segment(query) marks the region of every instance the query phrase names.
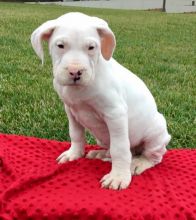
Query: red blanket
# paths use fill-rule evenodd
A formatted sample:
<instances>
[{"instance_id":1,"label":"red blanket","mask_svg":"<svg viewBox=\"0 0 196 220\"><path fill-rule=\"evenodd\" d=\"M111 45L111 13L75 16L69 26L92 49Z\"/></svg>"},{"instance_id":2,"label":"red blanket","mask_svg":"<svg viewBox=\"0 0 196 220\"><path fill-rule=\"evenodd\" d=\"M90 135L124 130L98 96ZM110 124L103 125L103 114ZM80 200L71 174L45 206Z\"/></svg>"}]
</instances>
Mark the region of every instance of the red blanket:
<instances>
[{"instance_id":1,"label":"red blanket","mask_svg":"<svg viewBox=\"0 0 196 220\"><path fill-rule=\"evenodd\" d=\"M71 162L62 165L58 165L55 160L59 154L70 146L70 143L46 140L35 138L11 135L0 134L0 220L47 220L88 219L90 220L99 219L155 220L196 220L196 150L169 150L166 154L162 163L138 176L134 176L131 184L128 189L119 191L101 189L99 181L111 168L111 163L98 160L91 160L84 158ZM87 151L96 147L94 146L87 146Z\"/></svg>"}]
</instances>

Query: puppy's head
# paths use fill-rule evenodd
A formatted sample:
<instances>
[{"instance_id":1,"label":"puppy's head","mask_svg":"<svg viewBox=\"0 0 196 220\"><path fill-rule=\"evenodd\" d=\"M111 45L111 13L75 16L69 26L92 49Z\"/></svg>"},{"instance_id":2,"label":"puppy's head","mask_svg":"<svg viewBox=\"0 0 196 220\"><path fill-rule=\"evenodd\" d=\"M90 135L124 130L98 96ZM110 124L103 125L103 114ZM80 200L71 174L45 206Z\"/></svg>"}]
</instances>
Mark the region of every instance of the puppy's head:
<instances>
[{"instance_id":1,"label":"puppy's head","mask_svg":"<svg viewBox=\"0 0 196 220\"><path fill-rule=\"evenodd\" d=\"M31 38L31 42L34 49L37 55L39 56L43 64L44 55L42 45L42 40L48 41L50 54L52 58L53 66L53 73L56 80L59 84L64 85L88 85L95 77L95 72L94 70L101 56L106 60L110 59L113 53L115 46L115 37L113 33L104 20L95 17L91 17L81 13L69 13L64 15L60 17L55 20L51 20L46 22L39 27L32 33Z\"/></svg>"}]
</instances>

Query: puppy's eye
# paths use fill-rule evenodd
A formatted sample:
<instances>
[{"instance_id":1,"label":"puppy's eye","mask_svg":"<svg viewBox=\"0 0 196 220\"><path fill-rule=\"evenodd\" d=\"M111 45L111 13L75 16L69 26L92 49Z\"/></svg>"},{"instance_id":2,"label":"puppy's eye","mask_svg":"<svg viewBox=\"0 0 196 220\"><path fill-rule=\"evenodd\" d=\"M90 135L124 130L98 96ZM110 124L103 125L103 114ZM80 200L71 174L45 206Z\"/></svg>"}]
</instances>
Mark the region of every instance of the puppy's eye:
<instances>
[{"instance_id":1,"label":"puppy's eye","mask_svg":"<svg viewBox=\"0 0 196 220\"><path fill-rule=\"evenodd\" d=\"M64 49L64 45L62 44L57 44L57 47L61 49Z\"/></svg>"},{"instance_id":2,"label":"puppy's eye","mask_svg":"<svg viewBox=\"0 0 196 220\"><path fill-rule=\"evenodd\" d=\"M88 50L92 50L96 47L93 46L90 46L89 45Z\"/></svg>"}]
</instances>

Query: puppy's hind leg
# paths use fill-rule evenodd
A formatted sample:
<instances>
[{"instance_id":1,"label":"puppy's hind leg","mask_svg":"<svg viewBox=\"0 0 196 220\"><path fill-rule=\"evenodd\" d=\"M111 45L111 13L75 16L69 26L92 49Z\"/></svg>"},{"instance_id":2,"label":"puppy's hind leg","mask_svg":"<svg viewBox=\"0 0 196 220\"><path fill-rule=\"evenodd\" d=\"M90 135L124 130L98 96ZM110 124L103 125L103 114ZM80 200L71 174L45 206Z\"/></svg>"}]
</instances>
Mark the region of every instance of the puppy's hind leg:
<instances>
[{"instance_id":1,"label":"puppy's hind leg","mask_svg":"<svg viewBox=\"0 0 196 220\"><path fill-rule=\"evenodd\" d=\"M166 152L166 146L171 138L170 135L167 135L166 139L162 141L163 142L159 144L161 145L157 145L157 141L153 141L145 144L144 150L140 156L137 156L133 157L131 165L131 169L132 175L138 175L145 171L146 170L154 166L162 161L163 156ZM151 147L154 146L156 147Z\"/></svg>"},{"instance_id":2,"label":"puppy's hind leg","mask_svg":"<svg viewBox=\"0 0 196 220\"><path fill-rule=\"evenodd\" d=\"M131 167L131 171L132 175L139 175L146 170L154 166L153 163L144 156L142 155L138 156L134 156L132 159Z\"/></svg>"},{"instance_id":3,"label":"puppy's hind leg","mask_svg":"<svg viewBox=\"0 0 196 220\"><path fill-rule=\"evenodd\" d=\"M146 139L144 139L143 150L141 156L133 158L132 162L131 167L132 174L138 175L145 171L145 170L150 168L161 162L164 154L166 153L166 147L169 142L171 138L172 137L168 134L166 122L164 117L163 117L159 112L152 121L152 124L148 131Z\"/></svg>"},{"instance_id":4,"label":"puppy's hind leg","mask_svg":"<svg viewBox=\"0 0 196 220\"><path fill-rule=\"evenodd\" d=\"M86 156L87 158L92 159L100 159L104 161L111 161L111 157L109 151L110 150L106 150L105 149L101 150L93 150L89 151L87 155Z\"/></svg>"},{"instance_id":5,"label":"puppy's hind leg","mask_svg":"<svg viewBox=\"0 0 196 220\"><path fill-rule=\"evenodd\" d=\"M157 150L152 151L144 150L142 154L143 155L133 157L131 165L131 171L132 175L139 175L149 168L154 167L154 166L162 161L162 158L166 151L166 150L165 146L156 146Z\"/></svg>"},{"instance_id":6,"label":"puppy's hind leg","mask_svg":"<svg viewBox=\"0 0 196 220\"><path fill-rule=\"evenodd\" d=\"M101 146L102 147L107 149L93 150L91 150L87 153L86 158L93 159L100 159L104 161L111 161L111 157L110 154L108 147L105 145L100 141L96 138L97 145Z\"/></svg>"}]
</instances>

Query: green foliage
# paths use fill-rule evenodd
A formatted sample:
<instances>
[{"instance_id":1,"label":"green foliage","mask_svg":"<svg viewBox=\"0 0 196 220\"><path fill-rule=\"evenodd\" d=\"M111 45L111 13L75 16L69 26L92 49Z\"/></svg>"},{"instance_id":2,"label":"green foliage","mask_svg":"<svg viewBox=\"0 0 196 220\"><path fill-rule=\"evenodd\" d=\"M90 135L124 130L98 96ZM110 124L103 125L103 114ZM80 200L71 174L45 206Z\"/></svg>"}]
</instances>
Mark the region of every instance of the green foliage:
<instances>
[{"instance_id":1,"label":"green foliage","mask_svg":"<svg viewBox=\"0 0 196 220\"><path fill-rule=\"evenodd\" d=\"M63 109L63 105L54 91L52 84L52 68L50 59L48 55L45 56L45 63L42 68L40 60L36 56L30 44L30 35L34 29L47 20L55 18L69 11L80 11L91 15L100 17L108 21L116 36L117 40L117 47L114 56L119 62L134 72L143 79L153 93L158 105L159 111L163 113L167 120L169 130L172 136L172 140L169 147L174 148L195 148L196 106L195 98L196 72L196 43L195 39L196 33L195 14L167 14L159 12L147 11L130 11L102 9L77 8L48 5L13 4L1 3L0 8L0 20L1 24L0 37L0 71L0 89L1 93L0 100L0 132L20 134L60 140L69 140L68 129L68 123ZM92 137L88 134L88 139L90 143L94 143Z\"/></svg>"}]
</instances>

